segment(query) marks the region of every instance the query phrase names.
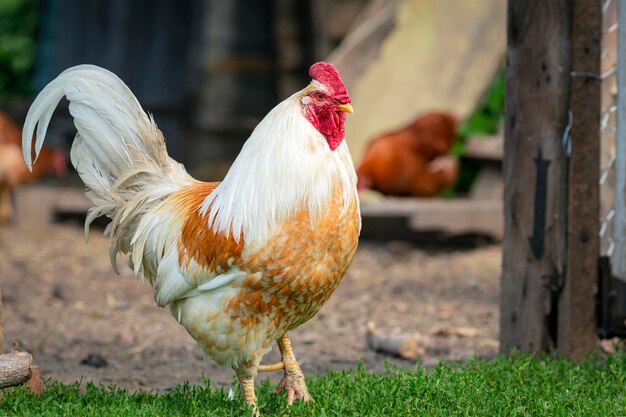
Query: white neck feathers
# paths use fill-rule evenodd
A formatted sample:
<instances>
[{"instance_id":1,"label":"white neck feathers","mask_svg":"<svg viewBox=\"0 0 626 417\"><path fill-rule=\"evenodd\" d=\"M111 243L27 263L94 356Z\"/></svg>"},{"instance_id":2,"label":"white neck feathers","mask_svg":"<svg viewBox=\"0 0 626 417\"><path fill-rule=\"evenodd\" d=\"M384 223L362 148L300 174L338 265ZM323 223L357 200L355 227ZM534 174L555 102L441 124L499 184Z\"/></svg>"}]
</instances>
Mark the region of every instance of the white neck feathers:
<instances>
[{"instance_id":1,"label":"white neck feathers","mask_svg":"<svg viewBox=\"0 0 626 417\"><path fill-rule=\"evenodd\" d=\"M348 147L345 140L335 151L331 151L325 139L302 114L300 101L306 89L291 96L275 107L257 126L245 144L223 181L203 202L200 212L208 214L208 225L215 231L238 240L242 234L246 245L260 245L267 241L281 224L304 209L308 209L313 223L323 215L336 187L341 187L344 201L344 210L356 199L356 175Z\"/></svg>"}]
</instances>

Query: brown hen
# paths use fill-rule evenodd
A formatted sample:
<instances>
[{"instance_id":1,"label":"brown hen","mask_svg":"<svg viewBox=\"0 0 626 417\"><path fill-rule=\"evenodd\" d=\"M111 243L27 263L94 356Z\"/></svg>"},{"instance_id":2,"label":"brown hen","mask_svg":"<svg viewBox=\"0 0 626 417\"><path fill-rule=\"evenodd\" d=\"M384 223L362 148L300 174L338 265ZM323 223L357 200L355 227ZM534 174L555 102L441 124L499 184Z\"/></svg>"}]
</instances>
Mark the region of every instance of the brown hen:
<instances>
[{"instance_id":1,"label":"brown hen","mask_svg":"<svg viewBox=\"0 0 626 417\"><path fill-rule=\"evenodd\" d=\"M440 193L443 188L453 185L458 177L458 161L448 154L456 137L457 120L450 114L432 112L418 117L413 123L399 130L379 136L370 142L357 172L359 190L372 189L387 195L398 196L432 197Z\"/></svg>"}]
</instances>

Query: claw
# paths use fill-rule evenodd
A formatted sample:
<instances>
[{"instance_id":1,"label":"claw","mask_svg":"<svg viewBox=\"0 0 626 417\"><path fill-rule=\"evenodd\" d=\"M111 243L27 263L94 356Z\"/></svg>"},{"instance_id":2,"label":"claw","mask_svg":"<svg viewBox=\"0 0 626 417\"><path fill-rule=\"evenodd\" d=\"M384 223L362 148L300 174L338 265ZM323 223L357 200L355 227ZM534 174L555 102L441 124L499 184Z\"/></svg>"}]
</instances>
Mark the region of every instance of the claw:
<instances>
[{"instance_id":1,"label":"claw","mask_svg":"<svg viewBox=\"0 0 626 417\"><path fill-rule=\"evenodd\" d=\"M295 400L301 399L305 402L314 402L314 400L309 393L305 382L303 373L298 369L297 371L289 372L286 371L278 386L273 392L274 395L281 393L281 391L286 390L287 392L287 401L288 405L292 405Z\"/></svg>"},{"instance_id":2,"label":"claw","mask_svg":"<svg viewBox=\"0 0 626 417\"><path fill-rule=\"evenodd\" d=\"M315 402L309 393L305 382L304 375L299 366L296 360L289 340L287 334L278 339L278 344L281 354L281 362L283 363L284 373L283 377L273 394L278 394L283 390L287 391L287 404L291 406L296 399L301 399L305 402Z\"/></svg>"}]
</instances>

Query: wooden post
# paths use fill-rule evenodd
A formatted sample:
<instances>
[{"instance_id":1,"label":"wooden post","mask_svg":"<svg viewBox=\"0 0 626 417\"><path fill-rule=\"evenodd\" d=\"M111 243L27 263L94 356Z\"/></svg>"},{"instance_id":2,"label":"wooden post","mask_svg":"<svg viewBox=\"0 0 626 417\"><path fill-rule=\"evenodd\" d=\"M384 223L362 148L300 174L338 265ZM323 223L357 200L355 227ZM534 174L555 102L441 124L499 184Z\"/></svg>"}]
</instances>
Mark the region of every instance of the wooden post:
<instances>
[{"instance_id":1,"label":"wooden post","mask_svg":"<svg viewBox=\"0 0 626 417\"><path fill-rule=\"evenodd\" d=\"M512 348L532 352L556 349L577 358L592 347L593 334L594 288L597 277L598 243L598 186L600 87L598 79L601 5L597 0L510 0L508 20L507 93L505 128L504 180L505 234L503 242L503 267L501 291L501 352L508 353ZM568 172L568 142L563 140L571 129L572 135L571 158Z\"/></svg>"},{"instance_id":2,"label":"wooden post","mask_svg":"<svg viewBox=\"0 0 626 417\"><path fill-rule=\"evenodd\" d=\"M501 286L501 352L507 353L514 348L527 352L546 350L556 347L554 292L564 280L566 260L566 227L564 215L566 206L566 157L561 139L568 123L569 95L569 50L565 47L569 39L569 2L565 0L510 0L508 16L508 43L507 58L504 161L504 213L503 266Z\"/></svg>"},{"instance_id":3,"label":"wooden post","mask_svg":"<svg viewBox=\"0 0 626 417\"><path fill-rule=\"evenodd\" d=\"M564 287L559 299L558 332L557 346L559 353L567 354L576 359L581 359L596 346L595 297L598 273L599 247L599 220L600 124L601 102L600 62L602 15L602 2L595 0L573 0L572 16L571 65L572 72L570 108L573 116L571 134L572 147L569 163L568 206L568 250L567 273Z\"/></svg>"}]
</instances>

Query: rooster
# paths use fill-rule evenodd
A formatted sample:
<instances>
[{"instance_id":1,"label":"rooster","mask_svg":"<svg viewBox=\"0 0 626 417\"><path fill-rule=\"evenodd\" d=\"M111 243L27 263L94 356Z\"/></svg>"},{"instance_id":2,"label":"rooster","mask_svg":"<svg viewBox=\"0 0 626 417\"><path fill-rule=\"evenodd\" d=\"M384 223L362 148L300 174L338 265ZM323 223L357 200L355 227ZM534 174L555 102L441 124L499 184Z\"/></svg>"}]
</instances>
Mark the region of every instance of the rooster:
<instances>
[{"instance_id":1,"label":"rooster","mask_svg":"<svg viewBox=\"0 0 626 417\"><path fill-rule=\"evenodd\" d=\"M4 113L0 112L0 225L9 223L13 216L13 192L15 188L21 185L35 181L48 174L53 174L60 176L65 174L67 161L66 154L60 150L43 147L40 156L40 163L32 172L28 171L22 160L21 139L22 134L18 125Z\"/></svg>"},{"instance_id":2,"label":"rooster","mask_svg":"<svg viewBox=\"0 0 626 417\"><path fill-rule=\"evenodd\" d=\"M456 118L446 113L428 113L419 117L411 124L399 130L382 135L371 141L357 170L359 190L372 189L379 191L386 195L428 197L437 195L442 189L455 183L458 176L458 160L448 155L456 136Z\"/></svg>"},{"instance_id":3,"label":"rooster","mask_svg":"<svg viewBox=\"0 0 626 417\"><path fill-rule=\"evenodd\" d=\"M30 169L33 132L36 128L35 154L39 155L52 113L64 95L78 132L71 148L71 161L86 186L86 194L94 206L89 210L85 225L86 239L91 221L104 214L112 220L104 232L110 236L110 258L115 271L117 253L129 254L129 263L136 275L143 275L153 288L156 305L169 308L174 317L198 343L206 354L220 365L233 367L240 384L245 402L256 408L254 380L258 370L284 370L284 375L275 392L286 391L289 405L296 399L312 400L293 352L287 332L312 318L336 289L351 262L356 249L361 225L354 167L344 136L345 113L352 113L349 94L334 65L319 61L310 67L311 84L277 105L255 128L222 182L198 182L178 163L168 156L162 134L126 85L110 71L89 64L68 68L42 90L28 111L23 134L23 156ZM260 365L263 355L277 341L282 361L273 365Z\"/></svg>"}]
</instances>

